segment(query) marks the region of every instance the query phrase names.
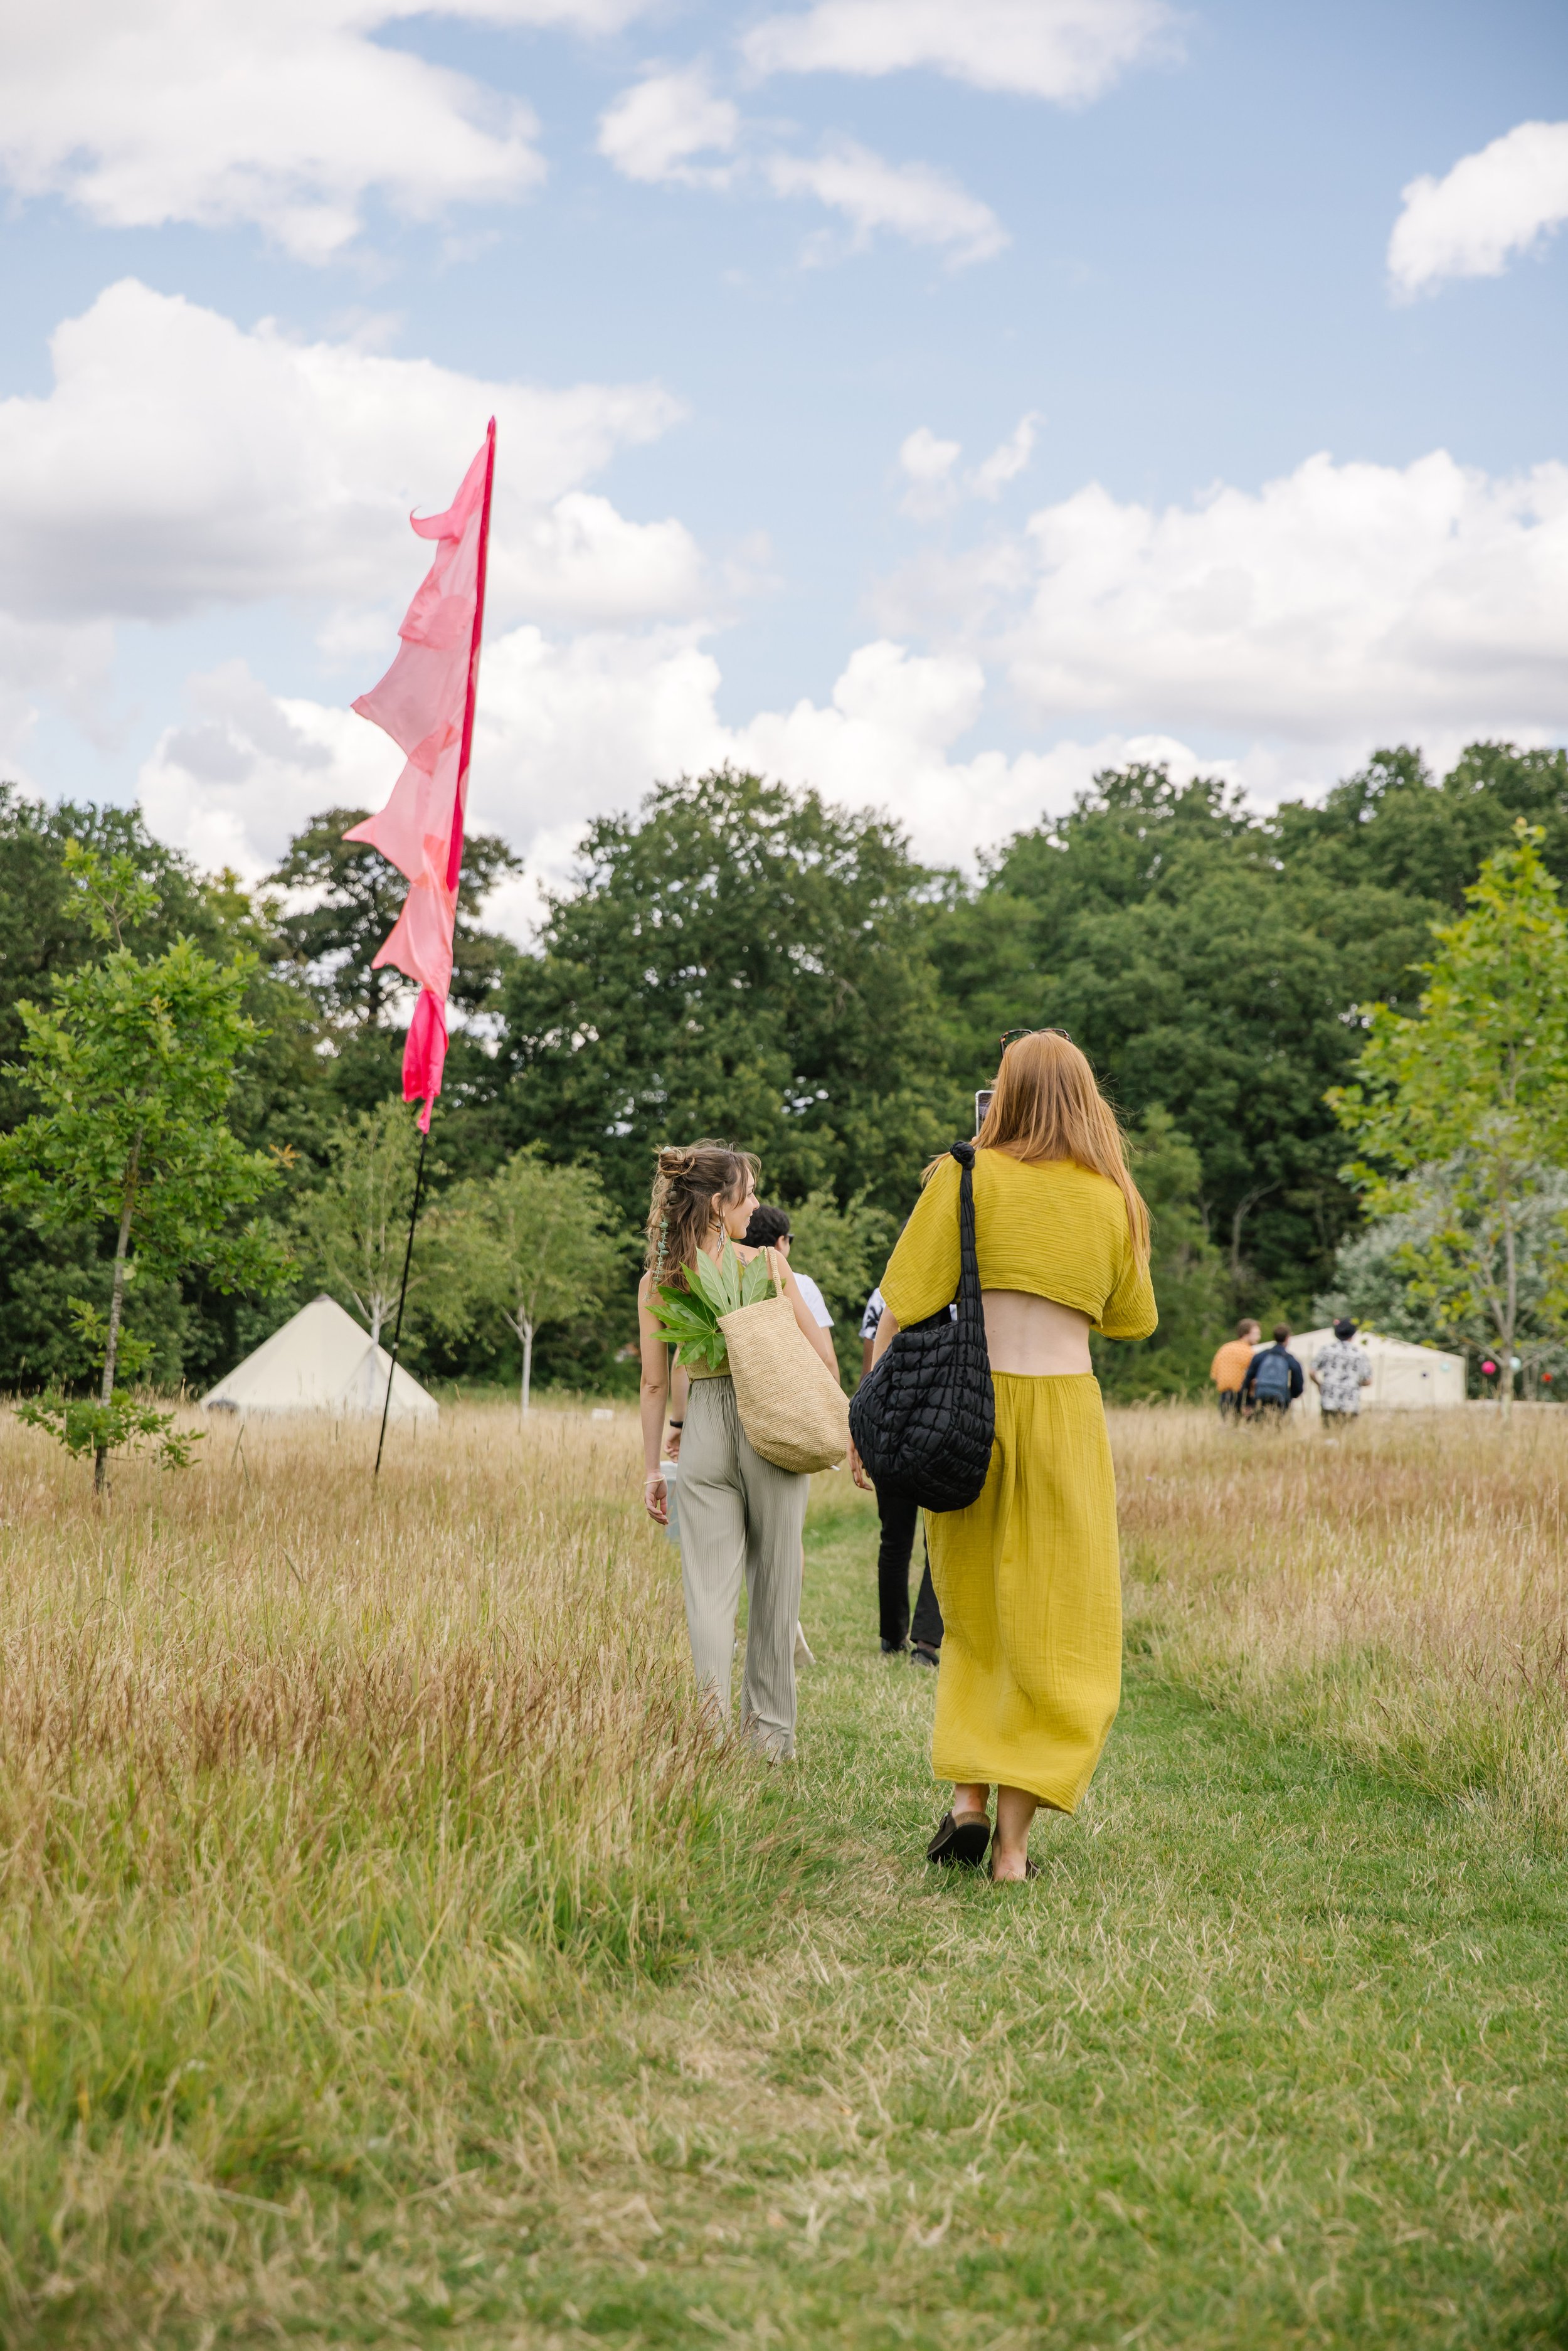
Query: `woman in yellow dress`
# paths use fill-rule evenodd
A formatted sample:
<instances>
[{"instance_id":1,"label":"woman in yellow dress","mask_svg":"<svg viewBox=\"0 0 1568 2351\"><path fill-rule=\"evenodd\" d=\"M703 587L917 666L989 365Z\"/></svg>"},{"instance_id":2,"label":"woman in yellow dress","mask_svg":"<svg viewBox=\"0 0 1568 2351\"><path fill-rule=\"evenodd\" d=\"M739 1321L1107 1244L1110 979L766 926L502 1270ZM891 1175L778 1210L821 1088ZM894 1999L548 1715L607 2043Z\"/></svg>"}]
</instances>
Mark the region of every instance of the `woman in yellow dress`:
<instances>
[{"instance_id":1,"label":"woman in yellow dress","mask_svg":"<svg viewBox=\"0 0 1568 2351\"><path fill-rule=\"evenodd\" d=\"M967 1510L927 1515L931 1571L946 1628L932 1743L934 1775L954 1783L953 1805L928 1848L932 1860L981 1861L989 1844L994 1878L1024 1878L1030 1825L1039 1804L1071 1813L1090 1782L1120 1702L1121 1614L1116 1497L1105 1419L1088 1346L1091 1329L1114 1339L1141 1339L1155 1329L1147 1211L1128 1173L1121 1132L1084 1056L1063 1033L1047 1029L1008 1040L976 1150L973 1183L978 1265L995 1400L995 1442L985 1489ZM879 1285L887 1306L875 1340L879 1357L897 1332L947 1307L959 1288L958 1164L947 1155L935 1163ZM998 1790L994 1836L988 1810L991 1785Z\"/></svg>"}]
</instances>

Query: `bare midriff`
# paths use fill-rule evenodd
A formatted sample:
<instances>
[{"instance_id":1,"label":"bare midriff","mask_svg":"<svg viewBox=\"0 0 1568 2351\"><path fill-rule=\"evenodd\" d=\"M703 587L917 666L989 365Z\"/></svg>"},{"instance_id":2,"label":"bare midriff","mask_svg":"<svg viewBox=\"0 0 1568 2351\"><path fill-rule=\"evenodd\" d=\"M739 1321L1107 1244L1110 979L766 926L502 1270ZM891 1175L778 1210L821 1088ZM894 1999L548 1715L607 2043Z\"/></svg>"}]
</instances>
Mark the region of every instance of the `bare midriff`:
<instances>
[{"instance_id":1,"label":"bare midriff","mask_svg":"<svg viewBox=\"0 0 1568 2351\"><path fill-rule=\"evenodd\" d=\"M1086 1314L1040 1296L1017 1290L988 1290L981 1292L990 1365L994 1373L1028 1376L1073 1375L1092 1371L1089 1344L1090 1319Z\"/></svg>"}]
</instances>

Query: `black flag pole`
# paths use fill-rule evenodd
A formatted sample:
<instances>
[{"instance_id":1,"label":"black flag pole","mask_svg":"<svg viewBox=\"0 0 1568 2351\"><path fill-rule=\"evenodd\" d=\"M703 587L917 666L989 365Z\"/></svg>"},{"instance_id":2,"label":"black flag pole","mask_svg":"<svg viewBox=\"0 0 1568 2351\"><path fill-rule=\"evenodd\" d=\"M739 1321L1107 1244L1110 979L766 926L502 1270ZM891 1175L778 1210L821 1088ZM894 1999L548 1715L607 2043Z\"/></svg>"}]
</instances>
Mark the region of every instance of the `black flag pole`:
<instances>
[{"instance_id":1,"label":"black flag pole","mask_svg":"<svg viewBox=\"0 0 1568 2351\"><path fill-rule=\"evenodd\" d=\"M373 1475L379 1477L401 1340L401 1331L410 1272L415 1228L421 1197L428 1131L426 1127L422 1130L413 1198L387 1384Z\"/></svg>"}]
</instances>

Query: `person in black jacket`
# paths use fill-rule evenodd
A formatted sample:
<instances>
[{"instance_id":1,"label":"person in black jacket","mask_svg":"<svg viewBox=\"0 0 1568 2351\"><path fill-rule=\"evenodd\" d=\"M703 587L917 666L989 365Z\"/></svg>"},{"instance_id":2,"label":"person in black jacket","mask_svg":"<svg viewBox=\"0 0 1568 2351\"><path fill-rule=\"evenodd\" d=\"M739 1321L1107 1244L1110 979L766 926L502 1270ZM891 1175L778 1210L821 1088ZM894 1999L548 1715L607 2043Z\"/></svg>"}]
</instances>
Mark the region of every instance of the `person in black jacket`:
<instances>
[{"instance_id":1,"label":"person in black jacket","mask_svg":"<svg viewBox=\"0 0 1568 2351\"><path fill-rule=\"evenodd\" d=\"M883 1655L908 1654L912 1664L935 1670L938 1666L944 1627L932 1581L927 1550L912 1625L909 1607L909 1584L914 1541L921 1515L916 1502L878 1489L875 1495L881 1527L878 1558L878 1586L881 1648ZM876 1332L884 1309L880 1289L873 1290L860 1325L862 1346L862 1379L871 1369Z\"/></svg>"},{"instance_id":2,"label":"person in black jacket","mask_svg":"<svg viewBox=\"0 0 1568 2351\"><path fill-rule=\"evenodd\" d=\"M1274 1327L1272 1344L1255 1353L1243 1380L1241 1393L1243 1410L1249 1415L1281 1418L1287 1415L1291 1403L1303 1394L1304 1377L1301 1363L1287 1348L1291 1334L1288 1325L1281 1323Z\"/></svg>"}]
</instances>

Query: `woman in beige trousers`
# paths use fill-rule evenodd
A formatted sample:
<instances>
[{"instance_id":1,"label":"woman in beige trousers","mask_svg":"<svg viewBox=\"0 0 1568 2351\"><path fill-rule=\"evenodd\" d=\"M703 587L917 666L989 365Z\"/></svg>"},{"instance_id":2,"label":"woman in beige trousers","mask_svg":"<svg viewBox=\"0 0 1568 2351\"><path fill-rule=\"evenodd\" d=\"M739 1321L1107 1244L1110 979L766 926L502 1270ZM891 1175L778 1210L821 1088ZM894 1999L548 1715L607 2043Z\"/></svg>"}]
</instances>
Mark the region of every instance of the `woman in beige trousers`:
<instances>
[{"instance_id":1,"label":"woman in beige trousers","mask_svg":"<svg viewBox=\"0 0 1568 2351\"><path fill-rule=\"evenodd\" d=\"M729 1374L694 1365L680 1440L680 1541L688 1630L697 1680L722 1720L728 1721L736 1614L743 1578L749 1602L741 1730L762 1751L778 1759L793 1754L796 1707L794 1647L800 1589L801 1534L810 1479L780 1470L757 1454L741 1427ZM699 1249L717 1262L728 1239L743 1260L757 1255L741 1241L757 1204L758 1163L751 1155L706 1141L661 1151L649 1216L647 1267L639 1288L645 1507L657 1524L668 1523L667 1483L661 1459L669 1393L669 1351L648 1303L656 1286L682 1284ZM832 1350L782 1259L775 1260L800 1330L838 1378Z\"/></svg>"}]
</instances>

